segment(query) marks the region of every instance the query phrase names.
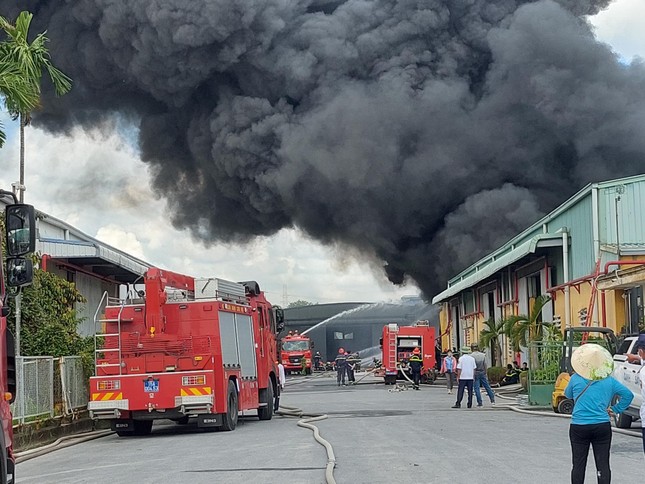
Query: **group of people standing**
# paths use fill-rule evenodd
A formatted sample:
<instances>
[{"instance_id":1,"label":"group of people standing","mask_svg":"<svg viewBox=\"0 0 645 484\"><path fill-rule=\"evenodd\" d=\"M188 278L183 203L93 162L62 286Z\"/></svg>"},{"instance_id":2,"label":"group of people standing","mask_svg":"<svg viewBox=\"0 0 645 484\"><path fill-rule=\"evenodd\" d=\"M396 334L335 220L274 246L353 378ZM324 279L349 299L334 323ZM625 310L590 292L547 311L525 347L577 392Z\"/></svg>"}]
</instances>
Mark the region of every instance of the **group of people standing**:
<instances>
[{"instance_id":1,"label":"group of people standing","mask_svg":"<svg viewBox=\"0 0 645 484\"><path fill-rule=\"evenodd\" d=\"M477 407L483 407L483 401L481 391L481 387L483 387L490 401L491 405L495 406L495 395L488 380L486 358L484 353L480 351L477 343L471 346L462 348L462 354L458 362L450 350L442 362L441 373L446 374L448 393L452 393L455 377L458 381L457 398L455 403L452 408L461 408L461 403L463 399L465 390L468 392L467 407L471 408L473 404L473 392L476 398Z\"/></svg>"}]
</instances>

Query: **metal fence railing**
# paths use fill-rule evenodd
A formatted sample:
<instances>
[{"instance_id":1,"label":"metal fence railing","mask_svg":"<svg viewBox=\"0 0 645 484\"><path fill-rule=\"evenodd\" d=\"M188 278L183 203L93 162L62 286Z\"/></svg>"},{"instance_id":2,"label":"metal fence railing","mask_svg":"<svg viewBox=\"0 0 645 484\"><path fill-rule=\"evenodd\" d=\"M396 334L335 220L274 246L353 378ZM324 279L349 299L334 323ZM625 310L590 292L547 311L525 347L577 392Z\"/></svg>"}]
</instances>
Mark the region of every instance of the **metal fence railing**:
<instances>
[{"instance_id":1,"label":"metal fence railing","mask_svg":"<svg viewBox=\"0 0 645 484\"><path fill-rule=\"evenodd\" d=\"M27 420L54 415L54 361L52 357L46 356L36 357L16 357L16 376L18 383L16 399L12 405L14 420L21 424Z\"/></svg>"},{"instance_id":2,"label":"metal fence railing","mask_svg":"<svg viewBox=\"0 0 645 484\"><path fill-rule=\"evenodd\" d=\"M86 407L88 402L88 383L85 375L81 357L79 356L68 356L59 358L62 407L64 414L70 414L75 410L81 408Z\"/></svg>"}]
</instances>

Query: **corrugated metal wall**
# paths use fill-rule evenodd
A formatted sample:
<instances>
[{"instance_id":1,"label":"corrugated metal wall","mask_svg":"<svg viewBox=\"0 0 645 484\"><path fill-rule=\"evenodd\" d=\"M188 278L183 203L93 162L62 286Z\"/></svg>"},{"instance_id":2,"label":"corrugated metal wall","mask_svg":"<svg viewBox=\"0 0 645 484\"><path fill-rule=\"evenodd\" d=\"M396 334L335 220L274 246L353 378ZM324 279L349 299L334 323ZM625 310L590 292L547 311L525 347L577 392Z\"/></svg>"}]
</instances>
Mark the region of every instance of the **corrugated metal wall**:
<instances>
[{"instance_id":1,"label":"corrugated metal wall","mask_svg":"<svg viewBox=\"0 0 645 484\"><path fill-rule=\"evenodd\" d=\"M78 333L83 336L94 335L94 314L99 304L104 292L107 290L114 296L115 286L101 280L79 272L75 272L75 283L78 290L87 300L87 303L78 303L76 308L78 316L84 318L83 322L78 326Z\"/></svg>"},{"instance_id":2,"label":"corrugated metal wall","mask_svg":"<svg viewBox=\"0 0 645 484\"><path fill-rule=\"evenodd\" d=\"M616 198L620 197L618 204L618 234L621 246L638 245L642 247L645 243L645 180L607 187L599 189L599 214L600 240L601 244L615 246L617 242L616 217Z\"/></svg>"},{"instance_id":3,"label":"corrugated metal wall","mask_svg":"<svg viewBox=\"0 0 645 484\"><path fill-rule=\"evenodd\" d=\"M593 272L595 261L593 242L592 215L592 200L591 193L574 205L548 222L548 233L555 233L563 227L567 227L569 233L570 239L569 261L570 267L570 278L573 279L585 276Z\"/></svg>"}]
</instances>

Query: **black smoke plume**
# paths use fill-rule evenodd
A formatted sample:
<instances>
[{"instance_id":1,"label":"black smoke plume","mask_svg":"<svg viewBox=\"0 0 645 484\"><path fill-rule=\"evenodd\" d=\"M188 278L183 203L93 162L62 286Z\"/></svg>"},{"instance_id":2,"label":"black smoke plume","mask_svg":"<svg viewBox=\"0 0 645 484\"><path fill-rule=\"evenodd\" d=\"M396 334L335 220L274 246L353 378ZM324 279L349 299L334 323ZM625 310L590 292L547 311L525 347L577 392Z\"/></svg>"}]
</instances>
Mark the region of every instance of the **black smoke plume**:
<instances>
[{"instance_id":1,"label":"black smoke plume","mask_svg":"<svg viewBox=\"0 0 645 484\"><path fill-rule=\"evenodd\" d=\"M49 96L35 123L61 133L76 125L91 127L118 113L133 120L133 129L138 129L142 158L153 167L155 189L168 199L176 226L188 228L200 239L237 242L295 225L322 242L345 245L383 263L390 281L400 283L410 276L428 296L445 286L446 279L535 220L589 181L639 173L645 166L645 70L639 60L626 65L606 46L596 41L585 17L609 5L609 0L300 0L98 0L0 1L0 12L13 19L22 8L34 12L33 33L47 28L53 60L76 81L73 93L58 99Z\"/></svg>"}]
</instances>

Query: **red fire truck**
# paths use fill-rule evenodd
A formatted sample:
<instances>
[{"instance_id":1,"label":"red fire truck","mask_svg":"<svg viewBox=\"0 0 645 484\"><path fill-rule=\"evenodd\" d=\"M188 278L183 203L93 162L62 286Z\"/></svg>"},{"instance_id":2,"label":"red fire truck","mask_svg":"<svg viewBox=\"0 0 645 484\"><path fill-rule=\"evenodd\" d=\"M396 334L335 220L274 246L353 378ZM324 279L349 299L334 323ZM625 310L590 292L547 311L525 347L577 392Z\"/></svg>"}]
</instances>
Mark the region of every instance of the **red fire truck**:
<instances>
[{"instance_id":1,"label":"red fire truck","mask_svg":"<svg viewBox=\"0 0 645 484\"><path fill-rule=\"evenodd\" d=\"M411 326L400 326L394 322L384 326L381 340L382 354L382 361L385 384L395 384L397 379L404 379L403 371L407 371L407 362L416 346L420 349L423 360L422 382L435 382L435 328L430 326L428 321L420 321Z\"/></svg>"},{"instance_id":2,"label":"red fire truck","mask_svg":"<svg viewBox=\"0 0 645 484\"><path fill-rule=\"evenodd\" d=\"M281 360L287 374L293 371L302 372L304 359L305 374L310 375L312 371L312 353L313 343L309 337L301 334L290 334L282 338L281 343Z\"/></svg>"},{"instance_id":3,"label":"red fire truck","mask_svg":"<svg viewBox=\"0 0 645 484\"><path fill-rule=\"evenodd\" d=\"M13 453L13 434L12 415L10 405L14 400L16 395L16 372L13 335L7 330L7 317L9 313L7 286L14 288L14 296L23 287L31 283L33 276L33 267L31 259L24 257L35 250L35 218L33 206L18 203L15 194L0 189L0 199L10 197L15 203L5 207L6 244L7 259L6 264L6 286L2 271L2 265L0 263L0 390L2 394L0 401L0 419L3 427L0 433L0 480L2 484L15 482L15 459Z\"/></svg>"},{"instance_id":4,"label":"red fire truck","mask_svg":"<svg viewBox=\"0 0 645 484\"><path fill-rule=\"evenodd\" d=\"M102 302L94 320L100 328L96 335L96 375L90 379L90 402L87 406L93 419L111 419L113 428L120 436L149 434L155 419L170 419L184 424L194 416L199 427L220 427L225 430L235 430L239 411L256 410L260 420L272 419L275 400L278 396L276 336L284 325L282 308L271 306L255 281L236 283L215 278L198 279L151 267L144 276L145 291L138 291L138 299L114 301L104 295L107 304L101 316Z\"/></svg>"}]
</instances>

